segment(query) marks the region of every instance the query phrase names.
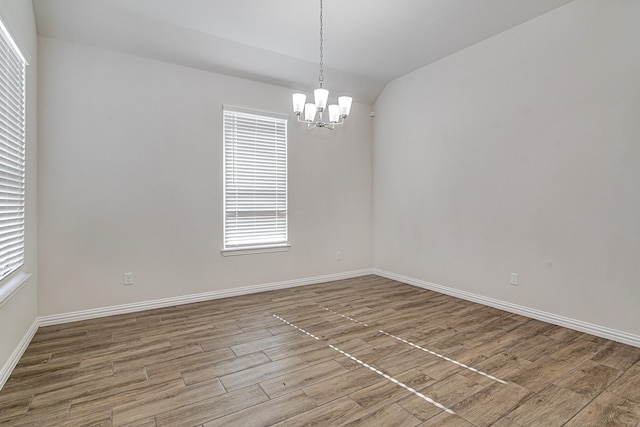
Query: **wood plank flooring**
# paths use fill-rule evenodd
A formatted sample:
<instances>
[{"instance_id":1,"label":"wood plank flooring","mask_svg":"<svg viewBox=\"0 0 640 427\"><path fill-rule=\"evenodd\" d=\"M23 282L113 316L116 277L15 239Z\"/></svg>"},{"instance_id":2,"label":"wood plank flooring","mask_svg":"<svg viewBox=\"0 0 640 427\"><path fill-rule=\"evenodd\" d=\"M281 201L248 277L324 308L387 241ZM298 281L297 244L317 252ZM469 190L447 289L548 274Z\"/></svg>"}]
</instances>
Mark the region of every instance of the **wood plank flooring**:
<instances>
[{"instance_id":1,"label":"wood plank flooring","mask_svg":"<svg viewBox=\"0 0 640 427\"><path fill-rule=\"evenodd\" d=\"M217 300L41 328L0 393L0 426L391 426L640 426L640 349L374 276Z\"/></svg>"}]
</instances>

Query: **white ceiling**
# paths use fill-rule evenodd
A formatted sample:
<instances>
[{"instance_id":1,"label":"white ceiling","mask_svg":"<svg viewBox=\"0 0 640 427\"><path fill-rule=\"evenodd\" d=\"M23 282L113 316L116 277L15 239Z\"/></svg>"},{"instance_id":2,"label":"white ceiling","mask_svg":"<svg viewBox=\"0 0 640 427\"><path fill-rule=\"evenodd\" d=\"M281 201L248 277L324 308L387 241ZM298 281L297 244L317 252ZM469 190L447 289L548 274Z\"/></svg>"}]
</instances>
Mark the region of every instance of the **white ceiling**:
<instances>
[{"instance_id":1,"label":"white ceiling","mask_svg":"<svg viewBox=\"0 0 640 427\"><path fill-rule=\"evenodd\" d=\"M298 90L310 91L317 86L319 53L319 0L33 0L38 32L42 36L81 43L198 68L275 84ZM324 0L324 47L325 85L334 95L343 94L353 95L358 102L373 103L387 82L572 1L565 0Z\"/></svg>"}]
</instances>

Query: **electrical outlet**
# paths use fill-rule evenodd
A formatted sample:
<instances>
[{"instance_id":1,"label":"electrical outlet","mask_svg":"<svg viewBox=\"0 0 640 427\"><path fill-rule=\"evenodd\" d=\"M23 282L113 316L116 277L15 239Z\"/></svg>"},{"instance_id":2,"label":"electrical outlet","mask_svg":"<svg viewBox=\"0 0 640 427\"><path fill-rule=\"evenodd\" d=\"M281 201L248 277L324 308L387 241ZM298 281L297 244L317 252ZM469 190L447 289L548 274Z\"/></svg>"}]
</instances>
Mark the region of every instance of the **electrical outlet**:
<instances>
[{"instance_id":1,"label":"electrical outlet","mask_svg":"<svg viewBox=\"0 0 640 427\"><path fill-rule=\"evenodd\" d=\"M342 259L342 252L340 251L336 251L335 260L337 261L341 261Z\"/></svg>"},{"instance_id":2,"label":"electrical outlet","mask_svg":"<svg viewBox=\"0 0 640 427\"><path fill-rule=\"evenodd\" d=\"M123 278L123 284L126 285L132 285L133 283L133 273L129 272L130 273L124 273Z\"/></svg>"},{"instance_id":3,"label":"electrical outlet","mask_svg":"<svg viewBox=\"0 0 640 427\"><path fill-rule=\"evenodd\" d=\"M519 284L519 275L516 273L510 273L510 284L514 286L518 286Z\"/></svg>"}]
</instances>

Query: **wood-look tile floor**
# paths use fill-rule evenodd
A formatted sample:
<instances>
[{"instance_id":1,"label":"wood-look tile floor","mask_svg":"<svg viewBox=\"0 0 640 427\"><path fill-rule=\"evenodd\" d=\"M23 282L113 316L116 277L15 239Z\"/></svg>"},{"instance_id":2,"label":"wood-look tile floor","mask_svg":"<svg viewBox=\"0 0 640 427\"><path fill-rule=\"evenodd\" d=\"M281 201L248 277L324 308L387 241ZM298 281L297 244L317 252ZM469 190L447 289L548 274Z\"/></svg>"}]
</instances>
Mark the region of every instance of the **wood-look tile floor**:
<instances>
[{"instance_id":1,"label":"wood-look tile floor","mask_svg":"<svg viewBox=\"0 0 640 427\"><path fill-rule=\"evenodd\" d=\"M0 425L16 426L303 426L371 425L376 426L640 426L640 349L374 276L249 295L41 328L0 393Z\"/></svg>"}]
</instances>

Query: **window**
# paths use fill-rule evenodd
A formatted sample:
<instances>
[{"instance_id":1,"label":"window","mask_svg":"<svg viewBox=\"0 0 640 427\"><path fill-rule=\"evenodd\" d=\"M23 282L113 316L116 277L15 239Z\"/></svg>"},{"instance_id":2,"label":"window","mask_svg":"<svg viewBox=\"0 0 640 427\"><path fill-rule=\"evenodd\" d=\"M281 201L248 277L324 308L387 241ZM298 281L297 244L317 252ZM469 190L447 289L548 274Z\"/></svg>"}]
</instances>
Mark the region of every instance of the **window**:
<instances>
[{"instance_id":1,"label":"window","mask_svg":"<svg viewBox=\"0 0 640 427\"><path fill-rule=\"evenodd\" d=\"M224 145L224 241L223 254L237 254L250 249L276 250L288 247L287 212L287 117L271 115L224 107L223 111Z\"/></svg>"},{"instance_id":2,"label":"window","mask_svg":"<svg viewBox=\"0 0 640 427\"><path fill-rule=\"evenodd\" d=\"M0 204L0 278L4 278L21 267L24 262L24 216L25 194L25 83L26 61L2 21L0 21Z\"/></svg>"}]
</instances>

